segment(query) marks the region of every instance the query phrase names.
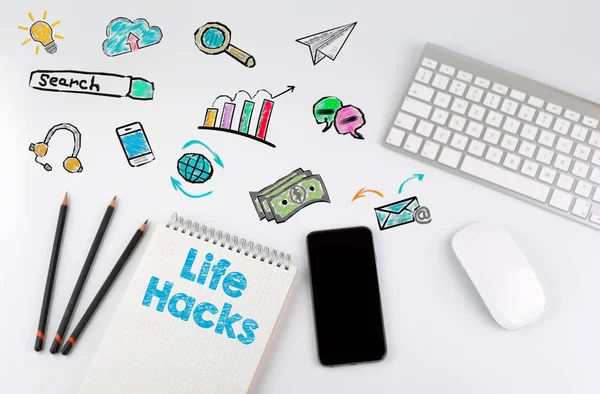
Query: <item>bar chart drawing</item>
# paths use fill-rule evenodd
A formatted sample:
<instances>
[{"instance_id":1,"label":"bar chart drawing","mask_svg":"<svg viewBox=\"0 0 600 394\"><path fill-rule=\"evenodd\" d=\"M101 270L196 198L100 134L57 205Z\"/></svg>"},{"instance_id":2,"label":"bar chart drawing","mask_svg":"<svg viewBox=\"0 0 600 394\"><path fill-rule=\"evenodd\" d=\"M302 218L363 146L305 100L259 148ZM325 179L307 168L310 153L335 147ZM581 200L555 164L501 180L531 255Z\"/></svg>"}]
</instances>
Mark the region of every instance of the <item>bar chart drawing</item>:
<instances>
[{"instance_id":1,"label":"bar chart drawing","mask_svg":"<svg viewBox=\"0 0 600 394\"><path fill-rule=\"evenodd\" d=\"M273 96L266 90L258 90L255 95L251 96L248 92L241 90L232 98L228 96L224 95L217 97L213 103L212 107L206 109L203 125L198 127L198 129L220 131L239 135L260 142L269 146L275 148L275 145L267 140L267 133L274 106Z\"/></svg>"}]
</instances>

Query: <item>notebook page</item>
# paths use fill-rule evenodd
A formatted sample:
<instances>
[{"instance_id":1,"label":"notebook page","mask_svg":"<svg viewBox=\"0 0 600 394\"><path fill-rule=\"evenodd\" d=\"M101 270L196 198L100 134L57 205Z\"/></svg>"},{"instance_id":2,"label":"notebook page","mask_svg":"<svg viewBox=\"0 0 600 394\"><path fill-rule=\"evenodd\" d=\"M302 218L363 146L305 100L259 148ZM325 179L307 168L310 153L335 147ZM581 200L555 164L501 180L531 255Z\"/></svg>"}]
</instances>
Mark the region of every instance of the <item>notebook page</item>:
<instances>
[{"instance_id":1,"label":"notebook page","mask_svg":"<svg viewBox=\"0 0 600 394\"><path fill-rule=\"evenodd\" d=\"M247 392L269 340L297 271L295 267L290 266L289 270L262 262L163 226L156 233L112 321L80 389L81 394L127 394L243 393ZM214 269L222 259L232 263L220 277L218 285L214 285ZM202 269L208 253L214 255L209 269Z\"/></svg>"}]
</instances>

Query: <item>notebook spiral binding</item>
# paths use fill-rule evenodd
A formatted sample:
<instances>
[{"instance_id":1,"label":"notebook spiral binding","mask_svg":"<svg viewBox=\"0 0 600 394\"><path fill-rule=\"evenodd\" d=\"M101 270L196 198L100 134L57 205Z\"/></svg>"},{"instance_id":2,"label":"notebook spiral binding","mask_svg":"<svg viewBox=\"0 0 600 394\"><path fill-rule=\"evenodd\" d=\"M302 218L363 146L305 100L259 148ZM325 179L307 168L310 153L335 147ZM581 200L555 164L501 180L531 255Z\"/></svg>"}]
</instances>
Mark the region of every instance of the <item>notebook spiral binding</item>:
<instances>
[{"instance_id":1,"label":"notebook spiral binding","mask_svg":"<svg viewBox=\"0 0 600 394\"><path fill-rule=\"evenodd\" d=\"M291 262L291 255L279 252L275 249L271 250L267 247L239 238L207 226L184 218L176 213L173 214L166 225L166 227L198 239L212 243L260 261L289 270L289 266Z\"/></svg>"}]
</instances>

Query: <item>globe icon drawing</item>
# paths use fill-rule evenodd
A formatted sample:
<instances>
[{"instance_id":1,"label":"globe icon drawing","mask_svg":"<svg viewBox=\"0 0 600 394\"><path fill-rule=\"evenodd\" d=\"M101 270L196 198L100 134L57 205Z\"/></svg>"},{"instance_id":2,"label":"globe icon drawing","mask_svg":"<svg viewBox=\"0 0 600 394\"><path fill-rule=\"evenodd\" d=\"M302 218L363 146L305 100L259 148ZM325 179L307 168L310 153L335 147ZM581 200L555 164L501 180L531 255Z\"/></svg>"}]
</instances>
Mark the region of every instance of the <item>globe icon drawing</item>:
<instances>
[{"instance_id":1,"label":"globe icon drawing","mask_svg":"<svg viewBox=\"0 0 600 394\"><path fill-rule=\"evenodd\" d=\"M211 163L204 155L196 153L186 153L179 159L177 164L179 173L185 181L192 183L203 183L210 179L213 173L213 167Z\"/></svg>"}]
</instances>

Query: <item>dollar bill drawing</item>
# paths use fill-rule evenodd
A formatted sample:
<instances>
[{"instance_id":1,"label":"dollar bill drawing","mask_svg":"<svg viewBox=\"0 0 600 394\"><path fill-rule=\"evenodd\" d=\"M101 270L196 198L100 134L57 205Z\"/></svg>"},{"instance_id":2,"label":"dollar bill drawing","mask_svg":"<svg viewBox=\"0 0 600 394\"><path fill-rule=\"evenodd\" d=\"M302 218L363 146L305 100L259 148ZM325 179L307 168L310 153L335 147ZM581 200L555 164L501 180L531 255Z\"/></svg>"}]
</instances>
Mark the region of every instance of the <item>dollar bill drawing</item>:
<instances>
[{"instance_id":1,"label":"dollar bill drawing","mask_svg":"<svg viewBox=\"0 0 600 394\"><path fill-rule=\"evenodd\" d=\"M329 196L321 176L317 174L313 175L311 171L304 171L300 167L270 185L257 192L249 192L255 209L260 219L265 219L279 223L283 223L299 211L307 206L317 202L330 202Z\"/></svg>"}]
</instances>

